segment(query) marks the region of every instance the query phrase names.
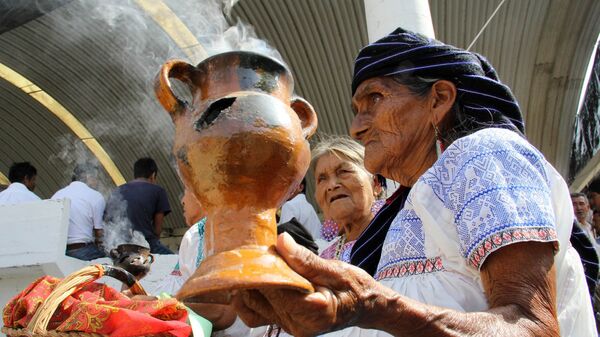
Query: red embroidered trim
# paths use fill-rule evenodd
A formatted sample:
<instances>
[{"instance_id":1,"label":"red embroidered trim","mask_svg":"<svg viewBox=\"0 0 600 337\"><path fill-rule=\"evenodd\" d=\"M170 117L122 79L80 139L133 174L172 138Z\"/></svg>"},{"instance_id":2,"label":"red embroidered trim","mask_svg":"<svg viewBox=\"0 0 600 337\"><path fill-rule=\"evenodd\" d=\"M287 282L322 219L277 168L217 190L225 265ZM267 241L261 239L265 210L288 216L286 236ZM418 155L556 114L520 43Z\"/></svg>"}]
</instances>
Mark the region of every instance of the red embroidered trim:
<instances>
[{"instance_id":1,"label":"red embroidered trim","mask_svg":"<svg viewBox=\"0 0 600 337\"><path fill-rule=\"evenodd\" d=\"M530 241L545 241L547 242L557 240L557 234L554 229L544 228L512 228L494 234L483 241L473 249L468 259L469 264L478 269L482 266L481 265L485 259L490 253L499 248L515 242Z\"/></svg>"},{"instance_id":2,"label":"red embroidered trim","mask_svg":"<svg viewBox=\"0 0 600 337\"><path fill-rule=\"evenodd\" d=\"M436 272L444 269L441 257L440 256L416 261L409 261L397 263L387 267L380 271L375 275L375 279L379 281L388 278L394 278Z\"/></svg>"}]
</instances>

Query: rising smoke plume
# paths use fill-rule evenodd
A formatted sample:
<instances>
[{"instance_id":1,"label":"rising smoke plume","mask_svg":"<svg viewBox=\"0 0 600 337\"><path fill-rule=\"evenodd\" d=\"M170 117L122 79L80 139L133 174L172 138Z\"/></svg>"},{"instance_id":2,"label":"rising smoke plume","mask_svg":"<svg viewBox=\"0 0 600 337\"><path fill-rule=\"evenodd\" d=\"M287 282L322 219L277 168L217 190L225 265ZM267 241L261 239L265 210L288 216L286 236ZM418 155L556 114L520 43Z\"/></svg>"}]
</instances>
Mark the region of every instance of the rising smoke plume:
<instances>
[{"instance_id":1,"label":"rising smoke plume","mask_svg":"<svg viewBox=\"0 0 600 337\"><path fill-rule=\"evenodd\" d=\"M61 41L59 50L51 50L49 45L48 53L64 53L64 60L73 55L93 56L89 53L101 53L88 58L89 67L79 70L82 75L80 82L64 82L61 91L84 93L95 97L75 97L70 107L75 110L81 121L110 155L125 144L131 151L131 160L144 156L171 158L170 164L175 167L171 152L174 129L170 118L158 104L154 96L153 81L157 71L166 60L175 58L185 60L196 65L201 59L191 60L142 8L137 1L109 0L83 0L70 2L49 12L38 20L46 27L49 41ZM283 62L279 53L266 42L258 39L252 27L238 20L232 27L223 13L231 10L236 0L168 0L163 1L188 28L201 44L208 55L235 50L249 50L273 57ZM75 164L94 160L93 155L83 143L69 134L58 140L63 150L51 159L66 162L64 176L67 183ZM106 224L107 245L114 240L111 236L127 236L132 225L122 221L114 221ZM115 185L104 175L99 190L106 196ZM89 102L104 102L106 111L119 118L109 118ZM176 91L185 99L190 97L184 86L177 86ZM174 212L179 211L179 205L171 198Z\"/></svg>"},{"instance_id":2,"label":"rising smoke plume","mask_svg":"<svg viewBox=\"0 0 600 337\"><path fill-rule=\"evenodd\" d=\"M110 251L122 244L134 244L148 248L151 248L142 233L133 229L133 226L127 216L127 201L123 199L119 193L115 193L111 195L110 201L107 205L104 227L104 247L108 256Z\"/></svg>"}]
</instances>

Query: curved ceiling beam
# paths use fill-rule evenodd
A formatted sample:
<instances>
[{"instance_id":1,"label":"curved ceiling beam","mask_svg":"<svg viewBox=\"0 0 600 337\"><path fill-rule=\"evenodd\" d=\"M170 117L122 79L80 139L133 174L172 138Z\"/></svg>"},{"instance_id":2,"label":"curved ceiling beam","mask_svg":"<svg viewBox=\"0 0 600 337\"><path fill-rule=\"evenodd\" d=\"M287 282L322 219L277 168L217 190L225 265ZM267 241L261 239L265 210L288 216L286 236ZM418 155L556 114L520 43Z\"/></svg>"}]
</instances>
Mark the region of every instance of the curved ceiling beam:
<instances>
[{"instance_id":1,"label":"curved ceiling beam","mask_svg":"<svg viewBox=\"0 0 600 337\"><path fill-rule=\"evenodd\" d=\"M136 2L173 40L189 58L192 62L197 63L208 57L208 53L206 51L194 35L172 10L162 1L150 0L136 0Z\"/></svg>"},{"instance_id":2,"label":"curved ceiling beam","mask_svg":"<svg viewBox=\"0 0 600 337\"><path fill-rule=\"evenodd\" d=\"M116 185L120 185L125 183L125 179L108 154L83 124L62 105L36 85L20 74L0 62L0 77L22 90L36 100L63 122L91 151L99 161Z\"/></svg>"},{"instance_id":3,"label":"curved ceiling beam","mask_svg":"<svg viewBox=\"0 0 600 337\"><path fill-rule=\"evenodd\" d=\"M1 172L0 173L0 184L3 185L9 185L10 183L10 182L6 176Z\"/></svg>"}]
</instances>

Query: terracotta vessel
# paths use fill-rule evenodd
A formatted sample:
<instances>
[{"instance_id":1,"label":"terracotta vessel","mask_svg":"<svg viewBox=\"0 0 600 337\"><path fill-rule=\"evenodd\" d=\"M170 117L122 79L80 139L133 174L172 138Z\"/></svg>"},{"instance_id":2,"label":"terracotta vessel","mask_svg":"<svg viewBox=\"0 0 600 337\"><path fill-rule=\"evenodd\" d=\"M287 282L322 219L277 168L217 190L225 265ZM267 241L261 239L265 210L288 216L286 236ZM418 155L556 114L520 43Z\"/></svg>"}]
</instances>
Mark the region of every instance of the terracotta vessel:
<instances>
[{"instance_id":1,"label":"terracotta vessel","mask_svg":"<svg viewBox=\"0 0 600 337\"><path fill-rule=\"evenodd\" d=\"M306 173L311 158L307 139L316 131L317 118L313 109L305 100L293 96L293 81L290 71L282 64L268 57L255 53L238 51L215 55L194 66L178 60L169 61L163 65L155 81L155 90L159 101L170 114L175 125L175 137L173 149L184 184L189 186L208 214L205 232L205 259L190 279L184 285L176 297L187 301L229 303L231 290L270 287L283 287L313 292L311 284L288 267L274 249L276 238L276 210ZM193 96L191 104L184 102L173 93L169 78L176 78L188 86Z\"/></svg>"},{"instance_id":2,"label":"terracotta vessel","mask_svg":"<svg viewBox=\"0 0 600 337\"><path fill-rule=\"evenodd\" d=\"M154 256L150 253L150 249L145 247L134 244L120 244L117 248L110 250L109 254L112 260L114 265L124 269L133 275L138 280L139 280L146 276L150 270L151 265L154 261Z\"/></svg>"}]
</instances>

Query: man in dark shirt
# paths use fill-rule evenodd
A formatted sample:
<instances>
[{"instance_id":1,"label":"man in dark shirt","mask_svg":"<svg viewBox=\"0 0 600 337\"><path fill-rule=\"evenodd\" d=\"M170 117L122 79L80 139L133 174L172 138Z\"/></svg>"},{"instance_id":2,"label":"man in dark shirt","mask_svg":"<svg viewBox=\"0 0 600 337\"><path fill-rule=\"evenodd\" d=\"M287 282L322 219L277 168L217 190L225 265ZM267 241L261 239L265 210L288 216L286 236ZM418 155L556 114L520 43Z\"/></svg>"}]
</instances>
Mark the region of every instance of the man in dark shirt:
<instances>
[{"instance_id":1,"label":"man in dark shirt","mask_svg":"<svg viewBox=\"0 0 600 337\"><path fill-rule=\"evenodd\" d=\"M173 252L159 241L160 236L164 219L171 211L166 192L164 189L156 184L158 170L155 161L151 158L139 158L134 165L134 180L118 187L112 194L107 203L107 217L115 218L116 214L121 207L126 203L126 215L129 221L132 225L132 229L142 233L149 244L152 253L161 254L173 254Z\"/></svg>"}]
</instances>

